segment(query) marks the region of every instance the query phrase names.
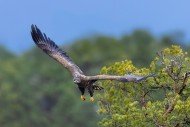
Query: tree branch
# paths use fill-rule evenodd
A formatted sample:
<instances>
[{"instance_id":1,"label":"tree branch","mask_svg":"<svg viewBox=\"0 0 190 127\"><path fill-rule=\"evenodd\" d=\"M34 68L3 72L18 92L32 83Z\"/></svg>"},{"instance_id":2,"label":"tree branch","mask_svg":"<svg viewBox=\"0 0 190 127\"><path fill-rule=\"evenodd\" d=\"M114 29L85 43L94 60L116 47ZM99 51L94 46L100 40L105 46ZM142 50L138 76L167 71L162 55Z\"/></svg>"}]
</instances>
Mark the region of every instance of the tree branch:
<instances>
[{"instance_id":1,"label":"tree branch","mask_svg":"<svg viewBox=\"0 0 190 127\"><path fill-rule=\"evenodd\" d=\"M172 102L171 103L171 104L165 112L164 111L163 117L164 117L168 114L172 112L174 110L174 106L176 101L176 97L178 96L175 96Z\"/></svg>"},{"instance_id":2,"label":"tree branch","mask_svg":"<svg viewBox=\"0 0 190 127\"><path fill-rule=\"evenodd\" d=\"M188 76L190 73L190 72L186 72L184 75L184 77L181 89L179 90L178 94L181 95L186 86L186 81L187 83Z\"/></svg>"}]
</instances>

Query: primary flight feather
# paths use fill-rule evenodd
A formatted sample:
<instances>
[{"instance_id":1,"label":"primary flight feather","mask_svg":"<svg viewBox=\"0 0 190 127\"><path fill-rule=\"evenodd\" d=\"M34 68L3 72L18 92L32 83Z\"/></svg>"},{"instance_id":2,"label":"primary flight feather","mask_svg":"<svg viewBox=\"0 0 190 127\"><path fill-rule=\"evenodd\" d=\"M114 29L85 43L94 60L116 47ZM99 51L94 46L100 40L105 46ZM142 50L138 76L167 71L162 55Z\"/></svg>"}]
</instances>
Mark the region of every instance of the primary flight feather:
<instances>
[{"instance_id":1,"label":"primary flight feather","mask_svg":"<svg viewBox=\"0 0 190 127\"><path fill-rule=\"evenodd\" d=\"M67 54L66 52L61 49L56 45L54 41L52 41L48 36L47 38L46 34L41 32L39 28L35 25L32 25L31 28L31 35L33 40L37 46L41 49L47 54L51 57L56 60L60 63L70 72L73 77L73 79L74 83L78 85L78 87L81 92L81 99L85 101L85 97L83 96L85 91L85 89L87 89L91 96L90 101L94 101L93 96L94 90L99 90L104 89L95 84L96 81L101 80L116 80L122 82L138 82L154 75L154 74L146 76L142 76L128 75L122 76L106 75L102 75L88 76L84 75L82 71L71 59Z\"/></svg>"}]
</instances>

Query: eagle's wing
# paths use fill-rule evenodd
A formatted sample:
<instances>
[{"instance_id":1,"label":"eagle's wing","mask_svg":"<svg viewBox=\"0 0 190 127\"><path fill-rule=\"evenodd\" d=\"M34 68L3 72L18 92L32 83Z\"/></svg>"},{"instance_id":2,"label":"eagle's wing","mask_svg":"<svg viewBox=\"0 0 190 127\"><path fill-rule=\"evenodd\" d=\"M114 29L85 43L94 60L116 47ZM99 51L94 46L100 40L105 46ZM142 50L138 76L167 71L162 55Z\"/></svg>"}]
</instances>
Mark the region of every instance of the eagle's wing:
<instances>
[{"instance_id":1,"label":"eagle's wing","mask_svg":"<svg viewBox=\"0 0 190 127\"><path fill-rule=\"evenodd\" d=\"M149 77L153 77L156 75L154 74L149 74L151 75L143 76L129 75L120 76L110 75L102 75L88 76L83 76L83 79L86 80L91 80L95 81L100 80L116 80L122 82L139 82L148 78Z\"/></svg>"},{"instance_id":2,"label":"eagle's wing","mask_svg":"<svg viewBox=\"0 0 190 127\"><path fill-rule=\"evenodd\" d=\"M73 76L76 76L76 74L83 74L83 73L80 69L69 57L66 52L62 50L48 37L43 33L41 32L39 28L36 27L38 26L32 25L31 28L31 33L33 40L37 46L41 49L47 54L51 57L58 61L59 62L63 65L64 65L64 67L70 71Z\"/></svg>"}]
</instances>

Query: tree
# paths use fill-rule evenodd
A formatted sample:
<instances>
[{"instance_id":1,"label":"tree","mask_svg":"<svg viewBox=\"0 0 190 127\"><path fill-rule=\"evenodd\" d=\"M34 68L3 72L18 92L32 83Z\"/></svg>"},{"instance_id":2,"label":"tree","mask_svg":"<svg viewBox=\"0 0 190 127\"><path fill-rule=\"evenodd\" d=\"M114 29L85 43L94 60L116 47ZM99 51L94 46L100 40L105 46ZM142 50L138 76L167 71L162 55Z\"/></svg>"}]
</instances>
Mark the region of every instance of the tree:
<instances>
[{"instance_id":1,"label":"tree","mask_svg":"<svg viewBox=\"0 0 190 127\"><path fill-rule=\"evenodd\" d=\"M113 66L107 67L102 68L102 74L118 74L123 75L127 73L131 73L141 75L146 75L150 73L156 73L157 76L153 78L149 78L141 83L121 83L109 81L105 81L100 83L104 88L104 93L97 95L100 101L98 102L100 109L99 107L98 113L103 116L99 124L100 126L105 127L130 127L128 126L137 127L178 127L183 126L185 127L190 126L190 86L190 59L185 51L185 54L180 47L173 44L171 48L165 48L162 52L157 53L158 57L155 58L151 63L149 68L141 68L139 69L135 67L130 60L120 62L116 62Z\"/></svg>"}]
</instances>

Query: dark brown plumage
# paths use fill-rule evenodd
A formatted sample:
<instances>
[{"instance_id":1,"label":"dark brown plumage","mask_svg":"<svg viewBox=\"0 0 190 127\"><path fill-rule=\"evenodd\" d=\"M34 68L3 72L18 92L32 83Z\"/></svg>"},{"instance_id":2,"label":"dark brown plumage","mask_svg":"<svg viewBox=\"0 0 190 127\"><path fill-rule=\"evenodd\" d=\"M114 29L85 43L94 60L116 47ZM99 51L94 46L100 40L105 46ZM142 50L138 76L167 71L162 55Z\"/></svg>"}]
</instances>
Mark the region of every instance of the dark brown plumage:
<instances>
[{"instance_id":1,"label":"dark brown plumage","mask_svg":"<svg viewBox=\"0 0 190 127\"><path fill-rule=\"evenodd\" d=\"M91 97L90 100L93 101L93 94L94 90L99 90L104 89L95 84L96 81L101 80L116 80L122 82L138 82L154 75L143 76L139 76L131 75L120 76L106 75L102 75L88 76L84 75L80 68L75 64L67 54L66 52L62 50L48 37L43 33L41 32L37 26L33 25L31 27L32 31L31 32L32 38L36 45L41 49L47 54L51 57L56 60L60 63L72 74L73 78L73 82L78 85L78 87L82 94L81 97L82 100L85 100L84 96L85 89L88 89L88 93L89 92Z\"/></svg>"}]
</instances>

